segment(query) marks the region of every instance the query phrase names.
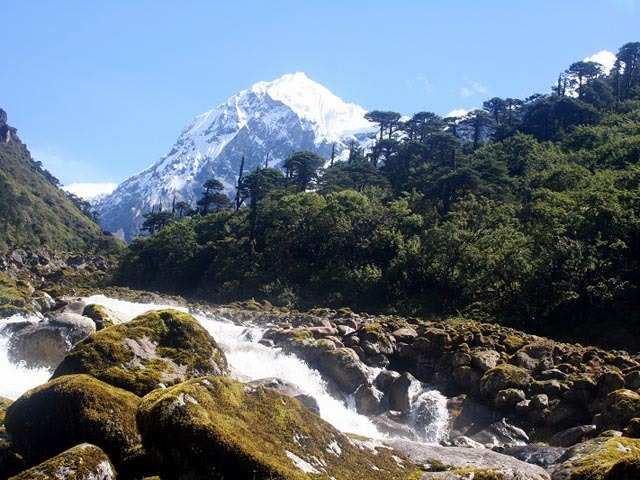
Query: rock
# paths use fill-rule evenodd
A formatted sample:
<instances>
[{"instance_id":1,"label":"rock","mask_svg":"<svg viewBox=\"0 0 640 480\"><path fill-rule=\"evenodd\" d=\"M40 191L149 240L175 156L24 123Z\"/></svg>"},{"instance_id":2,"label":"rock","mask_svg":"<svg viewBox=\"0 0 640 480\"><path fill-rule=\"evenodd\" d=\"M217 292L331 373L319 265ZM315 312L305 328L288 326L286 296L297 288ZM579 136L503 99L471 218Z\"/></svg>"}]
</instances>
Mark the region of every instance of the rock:
<instances>
[{"instance_id":1,"label":"rock","mask_svg":"<svg viewBox=\"0 0 640 480\"><path fill-rule=\"evenodd\" d=\"M402 416L401 412L397 412L389 411L376 416L370 417L370 419L381 433L397 438L402 438L410 440L419 440L419 436L417 432L409 426L400 421Z\"/></svg>"},{"instance_id":2,"label":"rock","mask_svg":"<svg viewBox=\"0 0 640 480\"><path fill-rule=\"evenodd\" d=\"M72 313L65 312L61 313L53 313L46 316L49 325L60 328L65 334L69 340L69 342L73 345L88 337L96 331L96 327L95 322L91 319L78 314Z\"/></svg>"},{"instance_id":3,"label":"rock","mask_svg":"<svg viewBox=\"0 0 640 480\"><path fill-rule=\"evenodd\" d=\"M389 409L399 411L405 413L409 412L411 408L410 387L417 380L409 373L405 372L400 375L392 384L389 388L388 393Z\"/></svg>"},{"instance_id":4,"label":"rock","mask_svg":"<svg viewBox=\"0 0 640 480\"><path fill-rule=\"evenodd\" d=\"M553 446L564 447L569 447L594 437L596 432L596 425L590 424L592 425L583 425L570 428L557 433L549 440L549 444Z\"/></svg>"},{"instance_id":5,"label":"rock","mask_svg":"<svg viewBox=\"0 0 640 480\"><path fill-rule=\"evenodd\" d=\"M368 416L377 415L383 412L382 400L383 396L381 392L369 385L364 384L359 386L354 395L354 399L357 411L362 414Z\"/></svg>"},{"instance_id":6,"label":"rock","mask_svg":"<svg viewBox=\"0 0 640 480\"><path fill-rule=\"evenodd\" d=\"M508 364L503 364L487 371L482 377L480 381L480 391L485 398L494 399L500 390L511 388L526 390L532 379L528 372L521 368Z\"/></svg>"},{"instance_id":7,"label":"rock","mask_svg":"<svg viewBox=\"0 0 640 480\"><path fill-rule=\"evenodd\" d=\"M472 448L481 449L485 448L484 445L466 436L460 435L450 440L451 446L459 447Z\"/></svg>"},{"instance_id":8,"label":"rock","mask_svg":"<svg viewBox=\"0 0 640 480\"><path fill-rule=\"evenodd\" d=\"M94 444L102 448L117 465L127 454L130 450L140 443L135 417L140 399L131 393L111 386L87 375L70 375L53 380L26 393L18 399L8 408L5 421L7 431L16 450L32 463L41 462L74 446L86 442Z\"/></svg>"},{"instance_id":9,"label":"rock","mask_svg":"<svg viewBox=\"0 0 640 480\"><path fill-rule=\"evenodd\" d=\"M414 329L410 327L405 327L394 330L392 334L396 341L398 342L411 343L418 335Z\"/></svg>"},{"instance_id":10,"label":"rock","mask_svg":"<svg viewBox=\"0 0 640 480\"><path fill-rule=\"evenodd\" d=\"M547 408L549 405L549 397L545 394L538 394L531 397L530 408L537 410L541 410Z\"/></svg>"},{"instance_id":11,"label":"rock","mask_svg":"<svg viewBox=\"0 0 640 480\"><path fill-rule=\"evenodd\" d=\"M497 351L493 350L480 349L472 351L471 356L471 365L482 373L483 373L490 369L495 368L500 360L500 355Z\"/></svg>"},{"instance_id":12,"label":"rock","mask_svg":"<svg viewBox=\"0 0 640 480\"><path fill-rule=\"evenodd\" d=\"M566 452L550 470L553 480L604 479L618 462L628 459L637 459L640 455L640 440L622 437L606 438L600 437L573 446ZM612 479L620 480L620 478L608 476Z\"/></svg>"},{"instance_id":13,"label":"rock","mask_svg":"<svg viewBox=\"0 0 640 480\"><path fill-rule=\"evenodd\" d=\"M295 385L279 378L265 378L249 382L248 385L255 387L262 386L266 388L269 388L289 397L294 398L302 403L304 406L317 415L320 415L320 409L317 401L314 397L303 392Z\"/></svg>"},{"instance_id":14,"label":"rock","mask_svg":"<svg viewBox=\"0 0 640 480\"><path fill-rule=\"evenodd\" d=\"M636 390L640 389L640 370L635 370L625 375L625 385L630 389Z\"/></svg>"},{"instance_id":15,"label":"rock","mask_svg":"<svg viewBox=\"0 0 640 480\"><path fill-rule=\"evenodd\" d=\"M30 323L26 326L20 329L11 336L8 347L8 356L11 362L16 363L24 362L26 366L33 368L44 367L49 369L53 369L63 360L71 345L63 330L53 326L44 321L37 323Z\"/></svg>"},{"instance_id":16,"label":"rock","mask_svg":"<svg viewBox=\"0 0 640 480\"><path fill-rule=\"evenodd\" d=\"M347 479L393 480L418 478L418 468L400 453L380 447L375 442L350 439L317 416L312 416L297 402L270 389L250 387L225 377L204 377L191 380L167 389L154 391L143 399L138 414L138 420L144 444L157 460L161 477L174 479L215 478L242 478L295 480L320 476L328 478Z\"/></svg>"},{"instance_id":17,"label":"rock","mask_svg":"<svg viewBox=\"0 0 640 480\"><path fill-rule=\"evenodd\" d=\"M74 447L50 459L15 476L10 480L47 480L54 479L75 480L116 480L116 471L107 456L99 447L85 443Z\"/></svg>"},{"instance_id":18,"label":"rock","mask_svg":"<svg viewBox=\"0 0 640 480\"><path fill-rule=\"evenodd\" d=\"M498 391L495 401L495 406L500 409L505 410L510 410L514 409L517 404L522 401L526 399L525 393L522 390L511 388L507 389Z\"/></svg>"},{"instance_id":19,"label":"rock","mask_svg":"<svg viewBox=\"0 0 640 480\"><path fill-rule=\"evenodd\" d=\"M623 432L626 437L633 438L640 438L640 418L637 417L630 420L627 424Z\"/></svg>"},{"instance_id":20,"label":"rock","mask_svg":"<svg viewBox=\"0 0 640 480\"><path fill-rule=\"evenodd\" d=\"M64 359L55 371L53 378L76 373L87 373L107 383L125 389L142 396L161 385L171 385L190 378L211 374L220 375L229 373L225 355L205 329L189 314L170 309L145 313L129 322L104 329L77 345Z\"/></svg>"},{"instance_id":21,"label":"rock","mask_svg":"<svg viewBox=\"0 0 640 480\"><path fill-rule=\"evenodd\" d=\"M461 366L454 369L452 377L457 386L474 395L479 393L481 374L476 370L468 366Z\"/></svg>"},{"instance_id":22,"label":"rock","mask_svg":"<svg viewBox=\"0 0 640 480\"><path fill-rule=\"evenodd\" d=\"M357 354L351 348L339 348L331 350L321 350L314 365L321 373L333 381L339 387L341 391L347 394L352 394L362 384L368 383L368 375L365 367L360 360Z\"/></svg>"},{"instance_id":23,"label":"rock","mask_svg":"<svg viewBox=\"0 0 640 480\"><path fill-rule=\"evenodd\" d=\"M566 452L566 448L548 446L543 444L530 444L530 445L506 447L499 452L525 462L540 466L546 469L556 463L561 456Z\"/></svg>"},{"instance_id":24,"label":"rock","mask_svg":"<svg viewBox=\"0 0 640 480\"><path fill-rule=\"evenodd\" d=\"M516 352L512 358L512 363L528 370L535 371L541 371L550 369L554 367L554 357L553 359L554 347L552 342L536 342L524 346Z\"/></svg>"},{"instance_id":25,"label":"rock","mask_svg":"<svg viewBox=\"0 0 640 480\"><path fill-rule=\"evenodd\" d=\"M598 379L597 384L598 392L600 396L605 396L614 391L617 390L623 389L625 385L625 380L621 373L616 371L607 371L602 374Z\"/></svg>"},{"instance_id":26,"label":"rock","mask_svg":"<svg viewBox=\"0 0 640 480\"><path fill-rule=\"evenodd\" d=\"M568 379L569 375L565 373L558 369L548 369L550 370L545 370L539 373L538 378L541 380L556 380L563 381Z\"/></svg>"},{"instance_id":27,"label":"rock","mask_svg":"<svg viewBox=\"0 0 640 480\"><path fill-rule=\"evenodd\" d=\"M640 417L640 394L634 391L625 389L621 389L613 392L608 395L603 406L599 420L597 423L600 428L616 428L621 429L625 427L632 418L636 417Z\"/></svg>"},{"instance_id":28,"label":"rock","mask_svg":"<svg viewBox=\"0 0 640 480\"><path fill-rule=\"evenodd\" d=\"M537 394L544 394L549 397L556 398L560 396L569 389L566 385L557 380L545 380L541 381L533 381L530 386L530 393Z\"/></svg>"},{"instance_id":29,"label":"rock","mask_svg":"<svg viewBox=\"0 0 640 480\"><path fill-rule=\"evenodd\" d=\"M640 458L627 457L617 462L607 473L602 480L637 480L640 476Z\"/></svg>"},{"instance_id":30,"label":"rock","mask_svg":"<svg viewBox=\"0 0 640 480\"><path fill-rule=\"evenodd\" d=\"M98 331L122 322L124 321L114 312L101 305L95 304L90 304L85 307L82 313L83 316L91 318L94 322Z\"/></svg>"},{"instance_id":31,"label":"rock","mask_svg":"<svg viewBox=\"0 0 640 480\"><path fill-rule=\"evenodd\" d=\"M474 440L486 446L495 447L515 446L525 444L529 442L529 438L523 430L510 424L503 417L503 419L490 425L489 426L470 436Z\"/></svg>"},{"instance_id":32,"label":"rock","mask_svg":"<svg viewBox=\"0 0 640 480\"><path fill-rule=\"evenodd\" d=\"M378 389L386 393L393 383L395 381L400 377L400 373L390 370L382 370L375 379L375 383Z\"/></svg>"},{"instance_id":33,"label":"rock","mask_svg":"<svg viewBox=\"0 0 640 480\"><path fill-rule=\"evenodd\" d=\"M542 467L520 461L510 456L502 454L486 449L476 449L461 447L448 447L426 444L404 440L387 440L386 444L408 456L415 463L431 467L431 472L445 472L453 476L442 476L438 473L426 473L421 479L471 478L478 480L550 480L549 476Z\"/></svg>"}]
</instances>

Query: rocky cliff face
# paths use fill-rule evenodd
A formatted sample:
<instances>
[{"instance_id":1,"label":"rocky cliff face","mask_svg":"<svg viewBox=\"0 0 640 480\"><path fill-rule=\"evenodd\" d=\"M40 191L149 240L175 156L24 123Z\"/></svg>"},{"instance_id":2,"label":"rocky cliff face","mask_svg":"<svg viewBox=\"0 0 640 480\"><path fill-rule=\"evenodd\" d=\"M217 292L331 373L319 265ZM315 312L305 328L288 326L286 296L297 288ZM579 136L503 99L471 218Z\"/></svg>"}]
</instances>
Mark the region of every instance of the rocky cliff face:
<instances>
[{"instance_id":1,"label":"rocky cliff face","mask_svg":"<svg viewBox=\"0 0 640 480\"><path fill-rule=\"evenodd\" d=\"M335 143L337 155L342 154L349 140L366 138L372 126L363 118L365 110L357 105L344 102L324 87L308 78L304 73L285 75L271 82L259 82L233 96L217 107L196 117L181 134L169 153L148 169L126 180L110 195L98 203L101 222L105 229L130 239L138 232L144 213L160 205L169 208L174 199L194 204L201 193L201 187L205 180L214 177L222 181L229 193L235 188L242 158L245 157L245 173L267 163L276 167L294 151L309 150L328 158Z\"/></svg>"}]
</instances>

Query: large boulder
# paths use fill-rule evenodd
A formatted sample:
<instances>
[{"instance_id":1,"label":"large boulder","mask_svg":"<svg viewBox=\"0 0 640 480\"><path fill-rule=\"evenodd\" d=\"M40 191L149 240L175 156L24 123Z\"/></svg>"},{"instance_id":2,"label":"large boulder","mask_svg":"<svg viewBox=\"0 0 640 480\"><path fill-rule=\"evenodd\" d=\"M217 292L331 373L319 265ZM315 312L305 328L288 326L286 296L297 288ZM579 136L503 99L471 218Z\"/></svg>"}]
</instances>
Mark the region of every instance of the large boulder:
<instances>
[{"instance_id":1,"label":"large boulder","mask_svg":"<svg viewBox=\"0 0 640 480\"><path fill-rule=\"evenodd\" d=\"M611 479L621 480L625 477L611 476L611 471L617 463L628 460L636 460L640 455L640 440L623 437L599 437L576 445L568 450L551 470L553 480L598 480Z\"/></svg>"},{"instance_id":2,"label":"large boulder","mask_svg":"<svg viewBox=\"0 0 640 480\"><path fill-rule=\"evenodd\" d=\"M175 310L170 309L145 313L130 322L105 328L79 344L66 356L54 373L53 378L68 374L87 373L112 385L125 389L142 396L160 386L167 386L195 377L207 375L220 375L228 373L227 361L223 352L204 328L191 315Z\"/></svg>"},{"instance_id":3,"label":"large boulder","mask_svg":"<svg viewBox=\"0 0 640 480\"><path fill-rule=\"evenodd\" d=\"M509 364L502 364L485 372L480 381L480 390L482 395L486 398L491 399L495 399L499 391L512 388L526 391L529 384L531 383L532 379L528 371L522 368Z\"/></svg>"},{"instance_id":4,"label":"large boulder","mask_svg":"<svg viewBox=\"0 0 640 480\"><path fill-rule=\"evenodd\" d=\"M6 414L5 425L14 447L33 464L47 459L67 449L84 442L95 444L104 450L117 465L141 442L135 420L136 411L141 400L131 393L107 384L87 375L71 375L61 377L29 391L9 406Z\"/></svg>"},{"instance_id":5,"label":"large boulder","mask_svg":"<svg viewBox=\"0 0 640 480\"><path fill-rule=\"evenodd\" d=\"M11 404L11 400L0 397L0 478L7 478L16 473L22 471L25 467L24 462L20 455L15 452L7 435L4 424L6 411Z\"/></svg>"},{"instance_id":6,"label":"large boulder","mask_svg":"<svg viewBox=\"0 0 640 480\"><path fill-rule=\"evenodd\" d=\"M477 449L461 447L446 447L403 440L391 440L384 443L405 455L416 464L424 465L433 470L433 473L426 473L421 480L438 479L515 480L549 480L549 476L544 469L536 465L526 463L510 456L501 454L488 449Z\"/></svg>"},{"instance_id":7,"label":"large boulder","mask_svg":"<svg viewBox=\"0 0 640 480\"><path fill-rule=\"evenodd\" d=\"M614 428L621 429L625 427L632 418L636 417L640 417L640 394L634 391L625 389L620 389L610 393L607 397L603 408L597 422L598 426L605 428Z\"/></svg>"},{"instance_id":8,"label":"large boulder","mask_svg":"<svg viewBox=\"0 0 640 480\"><path fill-rule=\"evenodd\" d=\"M11 478L10 480L116 480L116 472L107 455L99 448L88 443L84 443L68 450L54 457Z\"/></svg>"},{"instance_id":9,"label":"large boulder","mask_svg":"<svg viewBox=\"0 0 640 480\"><path fill-rule=\"evenodd\" d=\"M213 479L236 478L299 480L311 478L359 479L377 480L410 479L419 478L419 471L413 463L389 449L379 448L372 442L364 442L349 438L318 417L309 414L300 403L271 389L242 384L226 377L211 376L188 381L165 390L156 390L143 399L137 416L145 447L156 457L162 478L182 479L209 478Z\"/></svg>"},{"instance_id":10,"label":"large boulder","mask_svg":"<svg viewBox=\"0 0 640 480\"><path fill-rule=\"evenodd\" d=\"M90 318L73 313L57 313L49 316L45 320L30 325L18 331L10 338L8 356L13 363L23 362L30 367L44 367L54 369L63 359L71 347L97 330L95 324Z\"/></svg>"}]
</instances>

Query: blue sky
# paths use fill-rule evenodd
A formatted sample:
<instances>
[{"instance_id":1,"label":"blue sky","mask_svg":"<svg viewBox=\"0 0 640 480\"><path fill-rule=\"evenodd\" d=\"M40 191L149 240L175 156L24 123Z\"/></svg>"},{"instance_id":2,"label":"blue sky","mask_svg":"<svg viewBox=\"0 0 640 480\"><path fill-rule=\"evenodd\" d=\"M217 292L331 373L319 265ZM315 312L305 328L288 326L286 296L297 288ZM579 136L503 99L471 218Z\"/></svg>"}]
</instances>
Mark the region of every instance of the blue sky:
<instances>
[{"instance_id":1,"label":"blue sky","mask_svg":"<svg viewBox=\"0 0 640 480\"><path fill-rule=\"evenodd\" d=\"M604 49L614 51L625 42L640 40L640 0L549 0L527 1L485 0L305 1L146 1L26 0L2 2L0 37L2 56L0 75L0 104L31 150L63 183L120 181L150 165L166 152L191 118L259 80L270 80L288 72L303 71L339 96L370 109L391 109L407 114L423 109L443 114L458 108L472 108L491 95L525 97L537 91L547 91L562 67Z\"/></svg>"}]
</instances>

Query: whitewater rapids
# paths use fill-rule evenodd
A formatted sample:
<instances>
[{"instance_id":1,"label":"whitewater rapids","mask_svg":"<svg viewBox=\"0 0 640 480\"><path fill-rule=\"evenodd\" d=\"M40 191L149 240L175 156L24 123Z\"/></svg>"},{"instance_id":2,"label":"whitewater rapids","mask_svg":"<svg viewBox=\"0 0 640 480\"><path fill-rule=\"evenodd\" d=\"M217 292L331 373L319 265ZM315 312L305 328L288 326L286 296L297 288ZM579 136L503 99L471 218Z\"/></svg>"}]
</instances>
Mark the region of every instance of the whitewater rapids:
<instances>
[{"instance_id":1,"label":"whitewater rapids","mask_svg":"<svg viewBox=\"0 0 640 480\"><path fill-rule=\"evenodd\" d=\"M191 311L194 316L213 337L225 353L233 376L243 381L275 377L291 383L316 400L319 406L321 417L341 431L378 439L388 438L386 434L381 433L369 418L356 412L352 402L344 403L331 396L326 383L317 370L311 368L300 358L283 352L279 349L259 344L265 329L255 326L242 326L222 317ZM446 432L447 419L446 399L438 392L416 382L410 389L411 403L415 407L413 427L421 431L425 442L438 442ZM0 334L0 395L14 400L26 391L47 381L52 373L44 368L28 368L22 364L14 364L9 361L7 351L9 336ZM88 304L98 304L117 312L124 321L128 321L148 311L166 308L173 308L187 312L186 308L167 305L134 303L110 298L102 295L96 295L83 299ZM25 321L24 317L16 316L7 321ZM426 422L420 421L425 412L430 420ZM372 375L379 373L372 369Z\"/></svg>"}]
</instances>

